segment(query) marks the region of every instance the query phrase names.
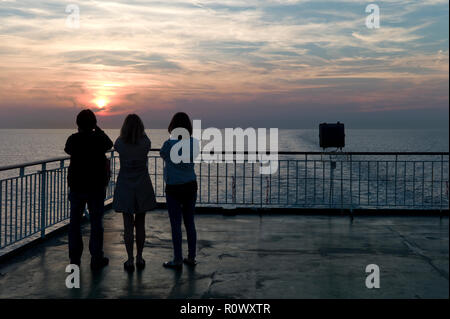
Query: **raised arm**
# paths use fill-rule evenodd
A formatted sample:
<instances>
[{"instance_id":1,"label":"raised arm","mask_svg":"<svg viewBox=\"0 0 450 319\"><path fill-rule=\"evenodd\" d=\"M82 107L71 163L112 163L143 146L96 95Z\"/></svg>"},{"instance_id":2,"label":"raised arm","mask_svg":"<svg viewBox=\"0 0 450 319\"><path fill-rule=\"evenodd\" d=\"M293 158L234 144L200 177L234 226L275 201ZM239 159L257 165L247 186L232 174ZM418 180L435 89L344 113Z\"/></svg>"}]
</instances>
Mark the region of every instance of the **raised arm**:
<instances>
[{"instance_id":1,"label":"raised arm","mask_svg":"<svg viewBox=\"0 0 450 319\"><path fill-rule=\"evenodd\" d=\"M101 137L103 151L105 152L109 150L113 147L113 143L111 139L106 135L106 133L97 126L95 129L96 133Z\"/></svg>"}]
</instances>

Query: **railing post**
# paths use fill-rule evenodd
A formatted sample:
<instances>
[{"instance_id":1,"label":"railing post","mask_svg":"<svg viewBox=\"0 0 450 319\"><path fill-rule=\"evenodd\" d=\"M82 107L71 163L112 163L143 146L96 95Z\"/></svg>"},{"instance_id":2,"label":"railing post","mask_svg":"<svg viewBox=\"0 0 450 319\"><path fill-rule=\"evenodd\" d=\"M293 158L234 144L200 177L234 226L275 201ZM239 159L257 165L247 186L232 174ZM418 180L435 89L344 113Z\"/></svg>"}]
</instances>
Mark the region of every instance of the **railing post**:
<instances>
[{"instance_id":1,"label":"railing post","mask_svg":"<svg viewBox=\"0 0 450 319\"><path fill-rule=\"evenodd\" d=\"M353 165L352 156L350 153L350 212L352 212L353 206L353 193L352 189L353 185L352 181L353 175Z\"/></svg>"},{"instance_id":2,"label":"railing post","mask_svg":"<svg viewBox=\"0 0 450 319\"><path fill-rule=\"evenodd\" d=\"M4 181L0 180L0 249L2 246L2 231L1 233L2 227L2 195L2 182ZM5 232L6 234L6 229ZM6 223L5 224L6 226Z\"/></svg>"},{"instance_id":3,"label":"railing post","mask_svg":"<svg viewBox=\"0 0 450 319\"><path fill-rule=\"evenodd\" d=\"M113 149L110 153L110 168L109 166L110 174L110 178L108 182L109 194L109 198L113 198L112 197L114 193L113 185L115 189L114 177L115 179L115 158L114 151Z\"/></svg>"},{"instance_id":4,"label":"railing post","mask_svg":"<svg viewBox=\"0 0 450 319\"><path fill-rule=\"evenodd\" d=\"M25 167L21 167L19 171L20 183L20 218L19 235L19 239L22 239L23 231L23 223L24 225L23 218L23 192L23 180L25 173ZM16 235L17 233L17 219L16 221ZM17 179L16 186L16 191L17 187L18 181ZM16 200L16 201L16 208L18 204ZM26 223L25 225L25 232L26 230ZM17 192L16 193L16 198L17 200ZM26 194L25 196L25 201L26 199ZM17 217L17 212L16 215ZM26 222L26 217L25 220Z\"/></svg>"},{"instance_id":5,"label":"railing post","mask_svg":"<svg viewBox=\"0 0 450 319\"><path fill-rule=\"evenodd\" d=\"M236 204L236 177L234 176L232 176L232 203L235 204Z\"/></svg>"},{"instance_id":6,"label":"railing post","mask_svg":"<svg viewBox=\"0 0 450 319\"><path fill-rule=\"evenodd\" d=\"M41 238L45 237L46 221L46 169L46 163L43 163L41 167L41 183L40 187L41 205L40 209L41 219Z\"/></svg>"},{"instance_id":7,"label":"railing post","mask_svg":"<svg viewBox=\"0 0 450 319\"><path fill-rule=\"evenodd\" d=\"M394 206L397 206L397 169L398 155L395 155L395 161L394 178Z\"/></svg>"},{"instance_id":8,"label":"railing post","mask_svg":"<svg viewBox=\"0 0 450 319\"><path fill-rule=\"evenodd\" d=\"M334 198L334 171L336 167L336 163L332 158L330 154L330 195L329 204L331 208L333 206Z\"/></svg>"}]
</instances>

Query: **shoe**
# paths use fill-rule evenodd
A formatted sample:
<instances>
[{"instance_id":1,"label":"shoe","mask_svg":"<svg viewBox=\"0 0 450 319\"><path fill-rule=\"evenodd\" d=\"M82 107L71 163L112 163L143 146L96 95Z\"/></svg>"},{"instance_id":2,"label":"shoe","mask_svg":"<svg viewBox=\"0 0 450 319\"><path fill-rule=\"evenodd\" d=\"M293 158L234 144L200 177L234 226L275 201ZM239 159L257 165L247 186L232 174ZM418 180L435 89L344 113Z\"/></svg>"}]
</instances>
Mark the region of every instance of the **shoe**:
<instances>
[{"instance_id":1,"label":"shoe","mask_svg":"<svg viewBox=\"0 0 450 319\"><path fill-rule=\"evenodd\" d=\"M145 260L141 258L142 259L137 259L136 264L136 268L139 270L143 270L145 268L146 264Z\"/></svg>"},{"instance_id":2,"label":"shoe","mask_svg":"<svg viewBox=\"0 0 450 319\"><path fill-rule=\"evenodd\" d=\"M125 271L129 272L130 273L134 272L135 271L135 267L133 262L128 262L128 261L124 263L124 267Z\"/></svg>"},{"instance_id":3,"label":"shoe","mask_svg":"<svg viewBox=\"0 0 450 319\"><path fill-rule=\"evenodd\" d=\"M189 266L192 266L193 267L197 265L197 263L195 259L189 258L184 258L183 263Z\"/></svg>"},{"instance_id":4,"label":"shoe","mask_svg":"<svg viewBox=\"0 0 450 319\"><path fill-rule=\"evenodd\" d=\"M95 260L91 258L91 263L90 265L92 270L99 270L105 267L109 264L109 259L105 257L102 257L102 258Z\"/></svg>"},{"instance_id":5,"label":"shoe","mask_svg":"<svg viewBox=\"0 0 450 319\"><path fill-rule=\"evenodd\" d=\"M173 261L163 262L163 267L167 268L176 269L181 269L183 264L180 262L181 263L176 263Z\"/></svg>"}]
</instances>

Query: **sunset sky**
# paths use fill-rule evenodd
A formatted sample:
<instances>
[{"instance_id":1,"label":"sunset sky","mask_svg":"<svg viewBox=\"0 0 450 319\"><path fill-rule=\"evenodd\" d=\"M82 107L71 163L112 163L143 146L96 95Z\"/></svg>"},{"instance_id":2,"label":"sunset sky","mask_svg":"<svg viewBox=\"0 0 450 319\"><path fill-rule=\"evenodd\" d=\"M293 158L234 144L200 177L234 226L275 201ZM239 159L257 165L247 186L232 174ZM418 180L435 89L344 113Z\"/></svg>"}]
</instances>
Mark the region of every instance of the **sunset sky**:
<instances>
[{"instance_id":1,"label":"sunset sky","mask_svg":"<svg viewBox=\"0 0 450 319\"><path fill-rule=\"evenodd\" d=\"M291 128L311 128L325 121L341 121L354 128L415 127L448 127L449 79L449 7L448 0L378 1L338 0L334 1L282 0L209 0L141 1L137 0L109 1L80 0L74 1L0 0L0 128L68 128L74 126L74 117L84 106L94 109L105 127L119 127L125 114L135 112L142 116L147 127L164 128L173 113L181 110L211 126L226 127L247 126ZM377 3L381 11L380 29L368 29L365 24L367 14L365 9L368 3ZM67 4L76 4L80 10L80 27L67 26Z\"/></svg>"}]
</instances>

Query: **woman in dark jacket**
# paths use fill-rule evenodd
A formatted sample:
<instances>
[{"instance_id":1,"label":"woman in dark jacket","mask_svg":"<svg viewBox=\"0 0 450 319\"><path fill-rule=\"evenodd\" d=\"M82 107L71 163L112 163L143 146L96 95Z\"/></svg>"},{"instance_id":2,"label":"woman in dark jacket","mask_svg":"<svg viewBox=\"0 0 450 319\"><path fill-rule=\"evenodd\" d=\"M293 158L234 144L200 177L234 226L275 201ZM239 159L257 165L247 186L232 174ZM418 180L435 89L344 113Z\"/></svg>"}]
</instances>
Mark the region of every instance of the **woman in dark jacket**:
<instances>
[{"instance_id":1,"label":"woman in dark jacket","mask_svg":"<svg viewBox=\"0 0 450 319\"><path fill-rule=\"evenodd\" d=\"M114 145L115 150L119 153L120 163L120 171L118 177L114 195L113 208L115 211L123 213L124 229L124 240L128 256L128 260L124 264L124 268L128 271L134 271L133 245L134 237L134 227L136 230L136 247L137 245L136 266L139 270L145 268L145 261L142 256L143 249L145 241L145 213L155 208L156 204L156 200L151 180L148 171L148 154L151 148L151 143L144 130L144 126L140 118L135 114L131 114L126 117L122 127L120 136L116 141Z\"/></svg>"},{"instance_id":2,"label":"woman in dark jacket","mask_svg":"<svg viewBox=\"0 0 450 319\"><path fill-rule=\"evenodd\" d=\"M181 268L183 263L192 266L196 266L196 245L197 235L194 220L194 213L197 195L197 188L196 175L194 169L194 160L199 152L199 145L197 140L192 137L192 125L187 113L179 112L174 115L168 129L171 136L163 145L160 151L160 155L165 160L164 174L164 178L166 185L165 191L169 217L171 225L174 254L173 260L164 263L163 266L169 268ZM184 150L190 150L189 154L184 154L177 153L182 156L186 155L187 161L179 161L171 157L171 151L174 146L177 150L181 146L186 146ZM181 225L183 219L187 235L188 247L188 256L184 260L182 257L182 234ZM180 130L185 132L184 136L177 136ZM181 147L181 153L183 152L183 147Z\"/></svg>"}]
</instances>

